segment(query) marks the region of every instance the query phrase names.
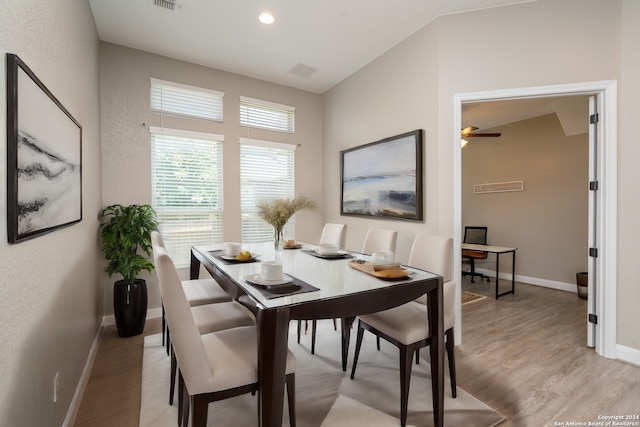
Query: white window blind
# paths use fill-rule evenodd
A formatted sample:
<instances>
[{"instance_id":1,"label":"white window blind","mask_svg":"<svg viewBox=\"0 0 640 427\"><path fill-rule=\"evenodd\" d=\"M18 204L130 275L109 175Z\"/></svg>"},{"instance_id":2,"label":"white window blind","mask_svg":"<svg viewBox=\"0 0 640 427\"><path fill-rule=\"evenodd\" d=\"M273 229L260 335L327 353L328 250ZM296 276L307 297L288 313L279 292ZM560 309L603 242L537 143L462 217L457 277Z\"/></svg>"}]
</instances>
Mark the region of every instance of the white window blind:
<instances>
[{"instance_id":1,"label":"white window blind","mask_svg":"<svg viewBox=\"0 0 640 427\"><path fill-rule=\"evenodd\" d=\"M259 128L290 133L294 133L295 129L295 107L288 106L261 100L240 96L240 125L250 127Z\"/></svg>"},{"instance_id":2,"label":"white window blind","mask_svg":"<svg viewBox=\"0 0 640 427\"><path fill-rule=\"evenodd\" d=\"M208 89L185 85L177 83L164 81L156 79L151 79L151 110L157 112L215 121L223 122L223 101L224 93Z\"/></svg>"},{"instance_id":3,"label":"white window blind","mask_svg":"<svg viewBox=\"0 0 640 427\"><path fill-rule=\"evenodd\" d=\"M281 198L294 198L294 174L295 146L287 144L274 143L245 139L241 139L240 153L241 159L240 167L241 171L241 192L242 242L256 242L272 240L274 236L273 227L264 221L258 214L258 206L260 202ZM294 217L287 224L284 231L285 238L292 236L295 228Z\"/></svg>"},{"instance_id":4,"label":"white window blind","mask_svg":"<svg viewBox=\"0 0 640 427\"><path fill-rule=\"evenodd\" d=\"M152 205L157 213L159 225L167 250L172 257L177 267L189 266L191 246L221 242L223 238L223 136L155 128L151 128L152 176Z\"/></svg>"}]
</instances>

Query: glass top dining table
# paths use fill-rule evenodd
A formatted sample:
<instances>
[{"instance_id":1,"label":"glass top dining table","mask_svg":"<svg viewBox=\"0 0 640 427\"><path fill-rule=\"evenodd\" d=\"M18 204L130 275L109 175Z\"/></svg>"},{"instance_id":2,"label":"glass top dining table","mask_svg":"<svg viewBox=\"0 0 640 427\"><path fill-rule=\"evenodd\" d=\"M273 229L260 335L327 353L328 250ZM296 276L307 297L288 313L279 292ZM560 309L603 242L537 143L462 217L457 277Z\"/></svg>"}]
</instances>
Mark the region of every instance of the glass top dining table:
<instances>
[{"instance_id":1,"label":"glass top dining table","mask_svg":"<svg viewBox=\"0 0 640 427\"><path fill-rule=\"evenodd\" d=\"M258 278L263 262L275 260L274 242L242 244L243 249L257 255L249 261L240 262L224 256L224 243L191 248L190 278L197 279L202 265L230 295L253 311L256 316L259 333L258 352L259 402L260 426L282 426L282 414L284 398L285 370L289 321L342 318L342 369L346 370L351 325L356 316L384 310L400 305L427 294L429 324L432 343L430 347L434 426L442 426L444 411L444 348L442 290L442 276L403 265L411 273L404 279L385 280L354 268L349 264L355 261L365 262L370 259L368 255L345 251L336 256L325 258L315 252L315 246L304 244L300 248L283 250L280 257L285 277L293 283L267 289Z\"/></svg>"}]
</instances>

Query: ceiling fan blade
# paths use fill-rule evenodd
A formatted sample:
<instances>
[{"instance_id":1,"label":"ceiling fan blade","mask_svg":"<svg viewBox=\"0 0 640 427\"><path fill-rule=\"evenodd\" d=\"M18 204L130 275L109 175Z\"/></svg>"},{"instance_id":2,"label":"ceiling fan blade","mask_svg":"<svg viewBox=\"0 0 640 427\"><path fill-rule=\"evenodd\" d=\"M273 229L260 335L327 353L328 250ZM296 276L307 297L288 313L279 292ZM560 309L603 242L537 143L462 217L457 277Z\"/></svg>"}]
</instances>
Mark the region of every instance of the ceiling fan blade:
<instances>
[{"instance_id":1,"label":"ceiling fan blade","mask_svg":"<svg viewBox=\"0 0 640 427\"><path fill-rule=\"evenodd\" d=\"M463 137L467 138L468 137L500 137L501 135L501 133L469 133L467 134L463 134Z\"/></svg>"},{"instance_id":2,"label":"ceiling fan blade","mask_svg":"<svg viewBox=\"0 0 640 427\"><path fill-rule=\"evenodd\" d=\"M477 127L470 126L461 130L461 134L464 135L474 131L478 129Z\"/></svg>"}]
</instances>

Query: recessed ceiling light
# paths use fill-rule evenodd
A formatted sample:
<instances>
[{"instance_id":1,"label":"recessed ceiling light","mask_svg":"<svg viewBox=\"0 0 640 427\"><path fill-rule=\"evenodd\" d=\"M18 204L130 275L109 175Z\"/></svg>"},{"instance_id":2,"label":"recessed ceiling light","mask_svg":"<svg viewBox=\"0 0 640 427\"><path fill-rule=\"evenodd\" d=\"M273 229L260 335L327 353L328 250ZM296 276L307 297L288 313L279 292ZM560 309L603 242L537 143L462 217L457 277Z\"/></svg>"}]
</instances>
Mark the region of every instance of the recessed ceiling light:
<instances>
[{"instance_id":1,"label":"recessed ceiling light","mask_svg":"<svg viewBox=\"0 0 640 427\"><path fill-rule=\"evenodd\" d=\"M260 14L259 19L261 22L268 25L268 24L272 24L275 20L274 16L269 12L264 12Z\"/></svg>"}]
</instances>

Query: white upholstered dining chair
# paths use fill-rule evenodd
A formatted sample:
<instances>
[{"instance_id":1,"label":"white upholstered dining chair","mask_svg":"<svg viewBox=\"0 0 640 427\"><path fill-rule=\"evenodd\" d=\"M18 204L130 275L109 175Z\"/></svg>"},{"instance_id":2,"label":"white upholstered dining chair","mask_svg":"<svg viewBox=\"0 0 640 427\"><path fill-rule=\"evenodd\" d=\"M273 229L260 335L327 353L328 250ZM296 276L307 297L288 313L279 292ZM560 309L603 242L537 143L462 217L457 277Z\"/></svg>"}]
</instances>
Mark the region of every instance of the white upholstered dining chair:
<instances>
[{"instance_id":1,"label":"white upholstered dining chair","mask_svg":"<svg viewBox=\"0 0 640 427\"><path fill-rule=\"evenodd\" d=\"M345 248L346 234L346 224L326 223L323 228L319 242L319 244L327 244L334 245L341 249Z\"/></svg>"},{"instance_id":2,"label":"white upholstered dining chair","mask_svg":"<svg viewBox=\"0 0 640 427\"><path fill-rule=\"evenodd\" d=\"M208 279L186 280L182 282L187 300L192 307L197 306L222 302L230 302L232 299L219 285L213 278ZM165 248L163 237L159 231L155 231L151 232L152 249L161 247ZM162 327L162 343L166 343L167 351L169 351L170 344L166 338L166 324L163 306Z\"/></svg>"},{"instance_id":3,"label":"white upholstered dining chair","mask_svg":"<svg viewBox=\"0 0 640 427\"><path fill-rule=\"evenodd\" d=\"M361 252L365 254L372 254L378 251L392 251L395 255L397 238L397 231L379 228L373 228L368 230L363 241Z\"/></svg>"},{"instance_id":4,"label":"white upholstered dining chair","mask_svg":"<svg viewBox=\"0 0 640 427\"><path fill-rule=\"evenodd\" d=\"M248 393L253 393L258 390L257 330L255 325L241 326L203 334L198 330L180 280L172 260L164 248L158 248L153 254L165 303L166 317L172 336L172 346L179 369L179 425L187 427L190 408L193 408L193 427L203 427L207 425L208 403ZM291 426L295 426L295 358L292 353L288 352L286 363L286 383L288 396L289 414Z\"/></svg>"},{"instance_id":5,"label":"white upholstered dining chair","mask_svg":"<svg viewBox=\"0 0 640 427\"><path fill-rule=\"evenodd\" d=\"M218 284L215 280L211 279L181 280L179 282L188 304L195 324L200 334L204 334L242 326L255 325L255 317L251 311L232 299ZM173 403L177 365L175 354L171 351L172 347L170 329L166 323L165 314L165 305L166 299L163 285L159 283L159 288L162 302L163 316L163 336L166 332L166 342L167 350L171 358L170 386L169 395L169 404ZM162 237L159 232L155 231L151 234L154 260L157 264L156 255L166 250L163 244ZM158 280L162 281L161 275L158 270Z\"/></svg>"},{"instance_id":6,"label":"white upholstered dining chair","mask_svg":"<svg viewBox=\"0 0 640 427\"><path fill-rule=\"evenodd\" d=\"M364 331L367 330L375 334L377 339L381 338L397 346L400 352L401 414L401 425L406 426L408 400L413 354L416 354L416 364L419 360L418 349L431 344L429 332L427 300L426 296L394 308L380 312L359 316L356 347L350 379L354 379L359 354L362 342ZM455 282L451 281L453 243L452 238L421 233L415 237L410 254L409 266L419 268L443 276L444 327L451 382L452 396L456 398L455 359L454 355L455 291Z\"/></svg>"}]
</instances>

